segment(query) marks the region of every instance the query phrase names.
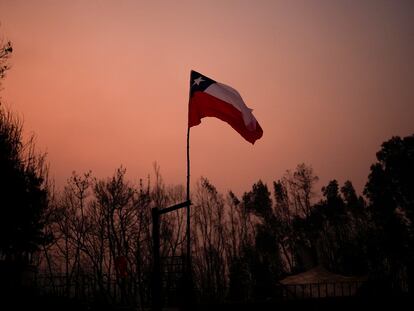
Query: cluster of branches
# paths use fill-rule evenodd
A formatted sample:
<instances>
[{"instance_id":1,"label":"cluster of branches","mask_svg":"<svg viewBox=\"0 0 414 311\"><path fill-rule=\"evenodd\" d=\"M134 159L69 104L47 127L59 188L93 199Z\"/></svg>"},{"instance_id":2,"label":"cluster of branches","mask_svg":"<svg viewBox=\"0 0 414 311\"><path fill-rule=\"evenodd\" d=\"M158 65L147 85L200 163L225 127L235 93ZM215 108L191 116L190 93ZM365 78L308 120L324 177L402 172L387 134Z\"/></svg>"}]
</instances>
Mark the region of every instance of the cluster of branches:
<instances>
[{"instance_id":1,"label":"cluster of branches","mask_svg":"<svg viewBox=\"0 0 414 311\"><path fill-rule=\"evenodd\" d=\"M47 169L44 154L35 153L35 145L33 136L23 141L22 122L4 107L0 107L0 193L2 213L0 220L0 259L8 261L25 261L30 260L30 254L37 249L37 245L44 242L45 237L42 230L43 218L43 212L47 209L48 201Z\"/></svg>"},{"instance_id":2,"label":"cluster of branches","mask_svg":"<svg viewBox=\"0 0 414 311\"><path fill-rule=\"evenodd\" d=\"M10 67L7 62L10 57L10 56L13 51L12 45L10 41L4 42L4 40L0 38L0 80L5 77L6 73L10 68Z\"/></svg>"},{"instance_id":3,"label":"cluster of branches","mask_svg":"<svg viewBox=\"0 0 414 311\"><path fill-rule=\"evenodd\" d=\"M116 298L109 288L113 285L119 286L123 300L129 297L138 297L140 301L148 301L151 280L152 262L151 207L166 206L181 200L185 197L182 186L170 187L165 186L159 173L159 169L156 165L155 185L151 187L149 179L146 184L141 180L138 186L133 186L125 178L126 169L120 167L111 178L98 180L92 177L90 172L80 175L74 172L61 193L57 193L49 207L45 231L54 237L51 243L42 245L42 252L38 264L51 275L63 275L67 285L66 290L76 290L80 280L86 275L92 278L92 282L97 286L107 299L112 300ZM182 213L177 212L164 218L161 228L162 244L161 254L173 256L180 252L183 245L183 227L184 221ZM122 260L123 267L119 267ZM70 287L75 284L75 288Z\"/></svg>"},{"instance_id":4,"label":"cluster of branches","mask_svg":"<svg viewBox=\"0 0 414 311\"><path fill-rule=\"evenodd\" d=\"M31 254L37 250L39 244L44 243L47 239L43 231L43 217L48 205L48 191L49 187L47 175L48 171L44 154L35 151L35 139L34 135L23 138L23 121L2 104L0 97L0 206L3 214L0 220L0 261L20 263L30 261ZM0 38L0 90L2 81L10 67L8 62L13 50L11 43Z\"/></svg>"},{"instance_id":5,"label":"cluster of branches","mask_svg":"<svg viewBox=\"0 0 414 311\"><path fill-rule=\"evenodd\" d=\"M282 178L273 183L273 194L269 190L267 185L259 181L239 199L232 191L225 196L219 193L212 183L206 178L200 179L192 196L192 249L194 281L201 299L208 301L236 300L240 301L271 298L278 280L287 275L303 271L317 265L322 265L333 272L349 275L372 275L376 277L393 278L394 286L402 290L402 279L407 280L412 261L412 203L411 192L402 193L376 188L383 180L376 177L384 166L381 159L400 138L394 138L385 144L379 155L380 162L374 165L365 192L369 202L357 194L351 182L347 180L341 188L335 179L322 188L322 198L318 200L314 186L318 180L311 167L304 164L298 165L294 171L287 171ZM165 186L156 165L154 183L141 181L137 187L125 180L125 170L120 167L112 177L105 180L96 180L88 173L81 176L74 174L69 180L63 192L55 197L50 213L51 217L46 226L47 233L54 236L53 243L44 246L42 258L51 273L62 272L70 282L86 273L93 276L103 289L109 276L117 274L116 259L122 256L127 259L128 275L132 283L128 285L119 283L120 288L138 293L141 301L148 301L152 264L152 247L150 209L154 207L165 207L185 200L185 194L182 186ZM161 229L161 256L175 256L185 254L185 215L179 210L163 218ZM386 195L399 197L401 204L389 199ZM412 144L413 136L405 139ZM118 282L125 282L123 278L117 278ZM411 160L406 161L406 165L412 165Z\"/></svg>"}]
</instances>

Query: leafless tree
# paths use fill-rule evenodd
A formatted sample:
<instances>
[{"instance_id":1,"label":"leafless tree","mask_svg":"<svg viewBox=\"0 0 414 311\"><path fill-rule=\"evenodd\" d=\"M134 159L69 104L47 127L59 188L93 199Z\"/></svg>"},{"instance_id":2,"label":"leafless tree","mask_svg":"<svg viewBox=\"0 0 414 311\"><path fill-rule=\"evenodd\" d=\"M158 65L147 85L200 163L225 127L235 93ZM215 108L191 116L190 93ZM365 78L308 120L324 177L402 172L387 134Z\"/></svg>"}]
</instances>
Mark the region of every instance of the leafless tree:
<instances>
[{"instance_id":1,"label":"leafless tree","mask_svg":"<svg viewBox=\"0 0 414 311\"><path fill-rule=\"evenodd\" d=\"M305 219L311 215L312 208L315 195L314 187L319 178L314 173L312 168L303 163L297 166L294 172L288 170L280 180L274 182L274 190L275 202L274 206L275 212L281 221L280 228L278 229L280 237L280 247L284 258L290 271L293 271L298 263L296 262L299 249L304 244L310 244L311 249L316 247L314 239L309 239L308 235L304 236L300 234L300 231L295 230L293 221L300 222L300 219Z\"/></svg>"},{"instance_id":2,"label":"leafless tree","mask_svg":"<svg viewBox=\"0 0 414 311\"><path fill-rule=\"evenodd\" d=\"M206 178L202 178L197 186L194 201L195 201L193 219L194 224L193 228L194 246L194 252L193 259L200 288L209 299L218 298L224 294L224 290L227 282L226 277L228 272L226 262L226 247L227 231L225 219L225 202L223 197L219 194L214 186L206 179Z\"/></svg>"}]
</instances>

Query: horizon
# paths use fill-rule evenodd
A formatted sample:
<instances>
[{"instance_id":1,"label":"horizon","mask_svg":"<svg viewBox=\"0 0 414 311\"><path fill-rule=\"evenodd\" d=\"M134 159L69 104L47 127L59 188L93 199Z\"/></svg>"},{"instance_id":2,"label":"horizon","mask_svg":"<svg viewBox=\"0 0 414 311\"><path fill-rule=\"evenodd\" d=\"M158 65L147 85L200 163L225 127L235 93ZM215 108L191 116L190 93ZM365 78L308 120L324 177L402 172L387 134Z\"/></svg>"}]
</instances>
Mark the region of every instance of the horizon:
<instances>
[{"instance_id":1,"label":"horizon","mask_svg":"<svg viewBox=\"0 0 414 311\"><path fill-rule=\"evenodd\" d=\"M367 181L370 167L383 142L394 136L404 137L413 133L414 105L414 3L409 1L368 1L356 4L320 1L309 3L296 2L260 1L252 5L247 1L216 2L212 5L184 1L176 4L159 1L148 3L129 1L115 3L110 1L32 2L6 0L0 3L0 35L12 42L14 50L10 61L11 69L2 83L1 97L12 110L24 118L24 132L36 134L38 150L46 152L52 175L58 187L62 187L73 171L81 173L91 170L97 178L108 178L121 165L127 169L128 179L135 183L152 173L152 162L158 162L166 185L185 184L186 172L186 136L189 82L190 70L196 70L239 91L263 128L264 134L253 146L243 140L231 127L219 120L208 118L191 130L190 147L192 185L204 175L223 194L231 190L239 196L250 190L253 184L262 179L273 192L272 183L300 163L311 165L319 179L314 190L318 191L334 178L341 185L349 179L360 196Z\"/></svg>"}]
</instances>

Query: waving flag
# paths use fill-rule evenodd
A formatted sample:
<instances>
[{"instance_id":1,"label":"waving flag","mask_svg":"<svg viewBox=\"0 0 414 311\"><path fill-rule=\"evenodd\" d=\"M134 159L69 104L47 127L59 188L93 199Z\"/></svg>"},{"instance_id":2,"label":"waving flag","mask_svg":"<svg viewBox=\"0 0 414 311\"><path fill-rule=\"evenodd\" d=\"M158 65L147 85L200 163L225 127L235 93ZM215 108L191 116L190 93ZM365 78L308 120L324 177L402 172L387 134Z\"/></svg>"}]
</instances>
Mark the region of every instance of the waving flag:
<instances>
[{"instance_id":1,"label":"waving flag","mask_svg":"<svg viewBox=\"0 0 414 311\"><path fill-rule=\"evenodd\" d=\"M248 108L238 92L231 87L213 80L195 71L191 71L190 86L189 117L188 122L189 128L200 124L203 117L216 117L229 124L234 129L244 138L251 143L254 144L256 140L262 137L263 131L259 124L252 113L252 109Z\"/></svg>"}]
</instances>

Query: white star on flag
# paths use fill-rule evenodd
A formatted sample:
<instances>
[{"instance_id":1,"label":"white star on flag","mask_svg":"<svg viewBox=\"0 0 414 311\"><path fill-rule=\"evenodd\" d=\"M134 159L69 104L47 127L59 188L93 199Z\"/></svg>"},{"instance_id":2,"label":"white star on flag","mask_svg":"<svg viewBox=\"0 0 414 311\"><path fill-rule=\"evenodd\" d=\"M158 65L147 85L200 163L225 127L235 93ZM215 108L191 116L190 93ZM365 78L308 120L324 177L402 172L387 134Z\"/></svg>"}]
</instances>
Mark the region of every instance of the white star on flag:
<instances>
[{"instance_id":1,"label":"white star on flag","mask_svg":"<svg viewBox=\"0 0 414 311\"><path fill-rule=\"evenodd\" d=\"M206 80L202 79L201 75L199 78L195 79L194 80L194 81L193 85L197 84L198 85L202 82Z\"/></svg>"}]
</instances>

